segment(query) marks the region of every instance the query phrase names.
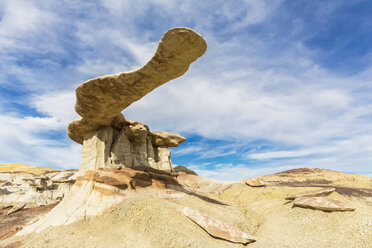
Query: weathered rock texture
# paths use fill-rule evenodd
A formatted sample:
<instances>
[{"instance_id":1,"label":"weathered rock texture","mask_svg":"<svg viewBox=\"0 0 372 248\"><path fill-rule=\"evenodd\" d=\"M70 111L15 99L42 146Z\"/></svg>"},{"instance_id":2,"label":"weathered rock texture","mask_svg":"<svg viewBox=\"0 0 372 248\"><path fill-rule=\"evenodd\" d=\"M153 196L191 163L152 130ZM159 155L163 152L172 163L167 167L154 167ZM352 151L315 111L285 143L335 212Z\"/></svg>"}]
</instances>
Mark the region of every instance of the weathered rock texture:
<instances>
[{"instance_id":1,"label":"weathered rock texture","mask_svg":"<svg viewBox=\"0 0 372 248\"><path fill-rule=\"evenodd\" d=\"M201 227L212 236L218 238L224 239L230 241L230 242L246 244L257 240L255 237L251 236L228 224L207 214L191 208L186 206L183 210L183 213L189 218Z\"/></svg>"},{"instance_id":2,"label":"weathered rock texture","mask_svg":"<svg viewBox=\"0 0 372 248\"><path fill-rule=\"evenodd\" d=\"M162 132L159 136L159 133L151 133L148 126L142 123L128 120L123 122L120 129L114 127L108 126L92 132L86 135L83 146L81 166L81 170L92 170L102 168L113 168L117 169L122 168L149 167L161 170L172 170L172 165L168 146L176 146L187 139L175 133L170 133Z\"/></svg>"},{"instance_id":3,"label":"weathered rock texture","mask_svg":"<svg viewBox=\"0 0 372 248\"><path fill-rule=\"evenodd\" d=\"M335 190L335 188L322 188L324 189L319 189L317 190L304 192L287 196L285 199L288 200L293 200L297 198L304 197L314 197L327 196L334 192Z\"/></svg>"},{"instance_id":4,"label":"weathered rock texture","mask_svg":"<svg viewBox=\"0 0 372 248\"><path fill-rule=\"evenodd\" d=\"M50 212L41 218L38 222L26 227L16 235L26 234L33 232L39 232L53 226L67 225L90 216L100 215L104 210L123 201L124 197L149 187L153 190L165 189L172 186L177 188L178 183L175 179L176 175L169 172L162 171L147 167L136 170L129 168L124 168L120 170L112 169L103 169L89 170L84 172L80 172L80 176L78 177L69 194Z\"/></svg>"},{"instance_id":5,"label":"weathered rock texture","mask_svg":"<svg viewBox=\"0 0 372 248\"><path fill-rule=\"evenodd\" d=\"M175 147L187 140L176 133L164 132L151 132L148 126L142 123L124 119L121 111L156 88L167 82L184 74L192 63L206 51L206 43L202 37L191 29L183 28L173 28L164 34L152 59L143 67L135 71L105 76L90 80L80 85L76 90L76 112L84 118L69 123L68 134L71 139L83 145L83 151L81 165L81 170L92 170L100 168L147 167L163 170L172 170L169 147Z\"/></svg>"},{"instance_id":6,"label":"weathered rock texture","mask_svg":"<svg viewBox=\"0 0 372 248\"><path fill-rule=\"evenodd\" d=\"M293 203L295 207L296 206L313 209L327 211L351 211L355 210L355 207L354 207L348 203L340 199L328 197L299 197L301 198L296 198Z\"/></svg>"},{"instance_id":7,"label":"weathered rock texture","mask_svg":"<svg viewBox=\"0 0 372 248\"><path fill-rule=\"evenodd\" d=\"M120 124L124 120L121 111L153 90L167 82L184 74L192 63L205 52L207 46L205 41L199 34L192 30L187 28L173 28L164 34L152 59L143 67L134 71L105 76L89 80L79 86L76 90L76 95L77 101L75 107L77 113L84 118L71 122L68 128L68 134L71 139L82 144L87 134L100 128L106 126L114 126Z\"/></svg>"},{"instance_id":8,"label":"weathered rock texture","mask_svg":"<svg viewBox=\"0 0 372 248\"><path fill-rule=\"evenodd\" d=\"M34 207L52 204L60 202L63 198L70 190L76 179L77 175L77 171L56 171L54 172L47 172L37 175L30 173L22 173L0 172L0 207L11 206L16 207L25 204L26 207Z\"/></svg>"},{"instance_id":9,"label":"weathered rock texture","mask_svg":"<svg viewBox=\"0 0 372 248\"><path fill-rule=\"evenodd\" d=\"M76 112L83 118L69 124L68 134L71 139L83 145L82 157L79 176L67 197L43 218L22 230L19 234L38 232L51 226L66 225L89 216L101 214L104 210L122 201L131 190L138 190L145 187L157 188L177 184L172 177L172 164L168 147L175 147L184 142L185 138L175 133L163 132L151 132L148 126L142 123L125 119L121 111L156 88L167 82L184 74L192 63L206 51L206 43L202 37L191 29L183 28L174 28L164 34L152 59L143 67L135 71L100 77L81 84L76 90Z\"/></svg>"},{"instance_id":10,"label":"weathered rock texture","mask_svg":"<svg viewBox=\"0 0 372 248\"><path fill-rule=\"evenodd\" d=\"M263 180L256 178L250 178L252 179L248 179L244 182L249 186L254 187L261 187L265 186L265 184Z\"/></svg>"}]
</instances>

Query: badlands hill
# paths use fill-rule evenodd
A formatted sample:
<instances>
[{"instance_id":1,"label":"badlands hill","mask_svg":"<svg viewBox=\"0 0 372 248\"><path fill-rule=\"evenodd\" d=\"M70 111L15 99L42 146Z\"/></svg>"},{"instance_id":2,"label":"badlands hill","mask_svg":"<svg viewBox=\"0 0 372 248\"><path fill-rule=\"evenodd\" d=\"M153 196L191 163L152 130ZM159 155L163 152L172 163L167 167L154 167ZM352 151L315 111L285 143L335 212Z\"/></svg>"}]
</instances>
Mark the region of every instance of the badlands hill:
<instances>
[{"instance_id":1,"label":"badlands hill","mask_svg":"<svg viewBox=\"0 0 372 248\"><path fill-rule=\"evenodd\" d=\"M187 217L184 211L185 207L193 209L226 223L230 226L255 237L256 241L245 245L249 247L352 247L358 248L369 247L372 241L372 178L323 169L297 169L255 178L265 183L264 187L252 187L246 184L250 179L235 183L223 183L204 178L182 168L177 168L171 176L177 183L172 182L167 172L162 172L163 179L146 186L138 184L135 190L126 189L118 202L98 215L93 215L74 222L18 236L15 233L42 216L59 203L36 207L26 207L8 216L4 208L0 217L0 234L6 229L11 231L0 242L0 247L245 247L244 244L231 242L224 239L213 237L194 221ZM289 195L326 188L332 188L336 190L324 198L338 198L354 207L355 211L338 211L332 212L294 206L293 201L284 199ZM1 188L5 188L5 184L10 184L3 180ZM3 166L1 174L6 173ZM23 173L18 170L15 174Z\"/></svg>"}]
</instances>

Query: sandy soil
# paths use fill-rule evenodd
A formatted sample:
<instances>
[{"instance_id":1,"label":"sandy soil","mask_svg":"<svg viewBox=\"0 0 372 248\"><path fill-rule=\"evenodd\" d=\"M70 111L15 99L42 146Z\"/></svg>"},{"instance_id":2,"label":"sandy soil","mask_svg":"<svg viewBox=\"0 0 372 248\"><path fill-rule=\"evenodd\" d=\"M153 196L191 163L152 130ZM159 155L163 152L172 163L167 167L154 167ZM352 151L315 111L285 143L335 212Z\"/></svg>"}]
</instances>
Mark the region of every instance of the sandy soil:
<instances>
[{"instance_id":1,"label":"sandy soil","mask_svg":"<svg viewBox=\"0 0 372 248\"><path fill-rule=\"evenodd\" d=\"M215 188L209 187L208 193L200 192L194 195L181 193L173 194L163 192L159 194L139 193L128 196L118 205L105 211L101 216L92 217L66 226L54 227L40 233L19 237L13 236L0 242L0 247L19 241L25 247L149 247L246 247L243 245L213 238L197 225L182 214L183 207L188 206L210 214L239 228L243 231L257 237L259 240L246 246L256 248L299 248L321 247L334 248L344 247L353 248L368 248L372 242L372 235L371 178L325 170L303 170L292 171L261 177L267 183L267 187L257 188L250 187L241 182L232 184L227 187L220 187L217 183ZM340 187L329 197L337 197L350 202L357 208L354 212L330 212L292 207L292 203L284 199L287 195L315 189L323 185ZM199 180L194 176L193 181ZM207 182L203 179L203 185Z\"/></svg>"}]
</instances>

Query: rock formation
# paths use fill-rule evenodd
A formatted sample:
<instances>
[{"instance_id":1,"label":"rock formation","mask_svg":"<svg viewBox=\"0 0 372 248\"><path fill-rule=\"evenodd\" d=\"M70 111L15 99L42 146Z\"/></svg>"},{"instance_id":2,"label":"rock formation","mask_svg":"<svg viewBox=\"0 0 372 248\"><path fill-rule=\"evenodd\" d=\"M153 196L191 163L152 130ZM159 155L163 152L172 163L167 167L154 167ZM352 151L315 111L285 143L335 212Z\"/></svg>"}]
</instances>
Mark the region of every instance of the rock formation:
<instances>
[{"instance_id":1,"label":"rock formation","mask_svg":"<svg viewBox=\"0 0 372 248\"><path fill-rule=\"evenodd\" d=\"M219 238L227 240L231 242L245 244L256 241L257 238L247 234L232 226L220 220L194 209L188 207L183 208L183 213L189 218L201 227L213 237Z\"/></svg>"},{"instance_id":2,"label":"rock formation","mask_svg":"<svg viewBox=\"0 0 372 248\"><path fill-rule=\"evenodd\" d=\"M321 189L310 191L300 193L291 195L289 195L284 199L289 200L293 200L297 198L304 197L312 197L327 196L334 192L335 190L335 188L325 188Z\"/></svg>"},{"instance_id":3,"label":"rock formation","mask_svg":"<svg viewBox=\"0 0 372 248\"><path fill-rule=\"evenodd\" d=\"M69 124L68 129L68 134L71 139L83 145L83 151L81 165L82 170L103 168L140 167L151 167L163 170L171 170L172 166L168 147L176 147L187 139L175 133L161 132L151 132L148 126L142 123L125 119L121 111L153 90L167 82L184 74L192 63L206 51L206 43L202 37L191 29L183 28L173 28L164 34L152 59L143 67L134 71L105 76L89 80L79 86L76 90L76 111L82 118Z\"/></svg>"},{"instance_id":4,"label":"rock formation","mask_svg":"<svg viewBox=\"0 0 372 248\"><path fill-rule=\"evenodd\" d=\"M77 175L77 171L56 171L54 172L47 172L37 175L30 173L24 173L4 172L0 173L0 207L12 206L16 207L24 204L27 207L34 207L52 204L60 202L63 198L70 190L76 179Z\"/></svg>"},{"instance_id":5,"label":"rock formation","mask_svg":"<svg viewBox=\"0 0 372 248\"><path fill-rule=\"evenodd\" d=\"M352 205L340 199L328 197L299 197L301 198L296 198L293 203L295 207L296 206L307 208L332 212L335 211L353 211L356 209Z\"/></svg>"},{"instance_id":6,"label":"rock formation","mask_svg":"<svg viewBox=\"0 0 372 248\"><path fill-rule=\"evenodd\" d=\"M76 90L76 112L83 117L69 124L68 129L68 134L71 139L83 145L79 176L68 195L50 212L37 222L27 227L16 235L34 232L39 232L51 226L57 226L71 223L89 216L101 214L105 209L122 201L124 196L140 189L150 187L155 188L160 185L164 188L178 183L173 179L169 147L176 147L187 139L175 133L165 132L152 132L146 124L125 119L121 111L153 90L167 82L184 74L192 63L206 51L206 43L202 37L193 30L185 28L173 28L164 34L152 59L143 67L135 71L100 77L81 84Z\"/></svg>"}]
</instances>

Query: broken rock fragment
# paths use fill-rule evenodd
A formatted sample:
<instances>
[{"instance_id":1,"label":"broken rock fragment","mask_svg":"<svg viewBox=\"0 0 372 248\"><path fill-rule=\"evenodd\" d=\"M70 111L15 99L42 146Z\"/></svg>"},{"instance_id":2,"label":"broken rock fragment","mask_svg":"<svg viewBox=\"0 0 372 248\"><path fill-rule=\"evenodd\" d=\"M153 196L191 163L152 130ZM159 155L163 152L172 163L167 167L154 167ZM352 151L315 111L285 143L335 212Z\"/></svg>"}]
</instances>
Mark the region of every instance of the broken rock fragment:
<instances>
[{"instance_id":1,"label":"broken rock fragment","mask_svg":"<svg viewBox=\"0 0 372 248\"><path fill-rule=\"evenodd\" d=\"M265 186L265 184L263 180L257 178L251 178L253 179L248 179L244 182L249 186L254 187L261 187Z\"/></svg>"},{"instance_id":2,"label":"broken rock fragment","mask_svg":"<svg viewBox=\"0 0 372 248\"><path fill-rule=\"evenodd\" d=\"M335 190L335 188L324 188L322 189L321 189L310 191L300 193L287 196L285 199L288 200L293 200L297 198L304 197L314 197L327 196L334 192Z\"/></svg>"},{"instance_id":3,"label":"broken rock fragment","mask_svg":"<svg viewBox=\"0 0 372 248\"><path fill-rule=\"evenodd\" d=\"M257 240L255 237L251 236L228 224L208 215L197 210L193 209L189 207L184 207L183 212L186 216L197 224L201 227L213 237L220 238L231 242L238 243L246 244Z\"/></svg>"},{"instance_id":4,"label":"broken rock fragment","mask_svg":"<svg viewBox=\"0 0 372 248\"><path fill-rule=\"evenodd\" d=\"M354 207L348 203L342 200L337 198L325 197L299 197L301 198L296 198L293 203L294 206L297 206L305 208L309 208L318 210L329 211L333 212L334 211L354 211L356 207Z\"/></svg>"}]
</instances>

